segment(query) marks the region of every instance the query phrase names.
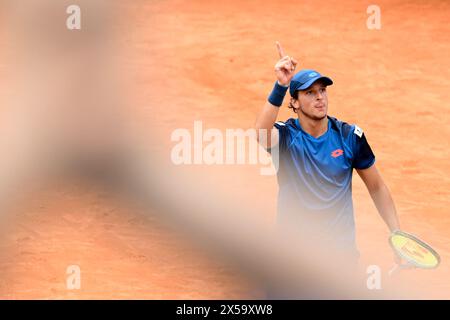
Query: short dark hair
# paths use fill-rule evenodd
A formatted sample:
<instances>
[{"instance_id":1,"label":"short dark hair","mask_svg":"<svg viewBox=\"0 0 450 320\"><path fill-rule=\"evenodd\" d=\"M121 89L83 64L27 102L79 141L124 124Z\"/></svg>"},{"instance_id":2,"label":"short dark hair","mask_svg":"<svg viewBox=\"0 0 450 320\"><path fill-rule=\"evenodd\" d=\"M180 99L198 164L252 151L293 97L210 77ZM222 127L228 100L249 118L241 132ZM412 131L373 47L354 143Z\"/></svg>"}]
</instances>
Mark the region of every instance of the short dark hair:
<instances>
[{"instance_id":1,"label":"short dark hair","mask_svg":"<svg viewBox=\"0 0 450 320\"><path fill-rule=\"evenodd\" d=\"M296 109L295 109L293 101L298 99L298 92L300 91L295 91L293 96L290 99L290 101L288 107L294 111L296 113L297 113Z\"/></svg>"}]
</instances>

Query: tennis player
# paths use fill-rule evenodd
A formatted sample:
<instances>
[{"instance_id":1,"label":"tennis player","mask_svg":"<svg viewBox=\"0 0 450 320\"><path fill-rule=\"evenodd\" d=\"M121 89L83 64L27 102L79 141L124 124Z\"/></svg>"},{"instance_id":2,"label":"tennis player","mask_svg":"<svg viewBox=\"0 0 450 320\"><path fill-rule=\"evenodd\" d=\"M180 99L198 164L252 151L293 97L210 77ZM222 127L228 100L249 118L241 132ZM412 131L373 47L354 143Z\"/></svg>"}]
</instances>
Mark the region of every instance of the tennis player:
<instances>
[{"instance_id":1,"label":"tennis player","mask_svg":"<svg viewBox=\"0 0 450 320\"><path fill-rule=\"evenodd\" d=\"M359 255L355 241L355 227L352 197L352 174L354 168L365 183L379 213L391 232L400 229L397 213L390 193L375 165L375 156L362 129L356 125L346 123L328 115L328 104L327 87L334 83L331 79L313 70L302 70L295 74L298 63L293 57L286 56L281 46L277 41L277 47L280 59L275 66L276 81L267 101L259 113L255 125L256 129L266 129L267 134L259 138L259 142L271 152L276 147L279 153L279 165L277 176L279 186L277 219L280 225L285 226L312 237L310 241L321 240L334 245L358 259ZM289 106L297 116L282 122L276 122L278 113L288 90L291 96Z\"/></svg>"}]
</instances>

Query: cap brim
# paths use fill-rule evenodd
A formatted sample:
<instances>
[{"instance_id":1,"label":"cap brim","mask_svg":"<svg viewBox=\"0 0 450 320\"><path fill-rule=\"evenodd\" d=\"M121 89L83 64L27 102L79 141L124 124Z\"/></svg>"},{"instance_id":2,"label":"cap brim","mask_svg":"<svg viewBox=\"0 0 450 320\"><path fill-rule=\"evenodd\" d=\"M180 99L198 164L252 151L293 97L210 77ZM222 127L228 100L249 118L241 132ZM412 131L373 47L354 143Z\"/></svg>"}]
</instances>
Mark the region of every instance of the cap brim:
<instances>
[{"instance_id":1,"label":"cap brim","mask_svg":"<svg viewBox=\"0 0 450 320\"><path fill-rule=\"evenodd\" d=\"M320 77L313 78L301 86L296 89L297 90L304 90L308 88L314 83L319 80L323 81L326 86L332 85L333 83L333 81L329 78L325 76L318 76Z\"/></svg>"}]
</instances>

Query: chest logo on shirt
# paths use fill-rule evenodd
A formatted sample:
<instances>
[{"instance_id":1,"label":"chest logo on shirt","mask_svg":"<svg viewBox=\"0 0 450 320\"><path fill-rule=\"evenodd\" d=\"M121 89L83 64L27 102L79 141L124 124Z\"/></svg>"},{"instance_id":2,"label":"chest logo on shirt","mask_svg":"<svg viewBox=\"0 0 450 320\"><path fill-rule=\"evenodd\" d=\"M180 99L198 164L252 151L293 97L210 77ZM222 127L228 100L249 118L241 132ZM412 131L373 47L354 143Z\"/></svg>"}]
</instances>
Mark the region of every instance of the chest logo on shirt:
<instances>
[{"instance_id":1,"label":"chest logo on shirt","mask_svg":"<svg viewBox=\"0 0 450 320\"><path fill-rule=\"evenodd\" d=\"M343 155L343 153L344 153L342 149L337 149L331 152L331 156L334 158L336 158Z\"/></svg>"}]
</instances>

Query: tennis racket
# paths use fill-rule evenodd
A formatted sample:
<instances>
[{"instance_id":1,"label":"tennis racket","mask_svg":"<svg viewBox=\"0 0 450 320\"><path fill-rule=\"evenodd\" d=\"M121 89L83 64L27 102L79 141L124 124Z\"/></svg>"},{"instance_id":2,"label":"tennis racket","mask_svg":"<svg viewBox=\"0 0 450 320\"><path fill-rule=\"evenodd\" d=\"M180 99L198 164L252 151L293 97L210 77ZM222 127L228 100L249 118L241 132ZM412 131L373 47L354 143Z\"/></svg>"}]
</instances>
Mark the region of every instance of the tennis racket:
<instances>
[{"instance_id":1,"label":"tennis racket","mask_svg":"<svg viewBox=\"0 0 450 320\"><path fill-rule=\"evenodd\" d=\"M438 267L440 263L440 256L432 247L413 235L402 231L394 231L389 238L389 244L397 255L407 263L403 264L397 264L389 271L389 275L391 275L398 270L414 268L429 269L433 269Z\"/></svg>"}]
</instances>

